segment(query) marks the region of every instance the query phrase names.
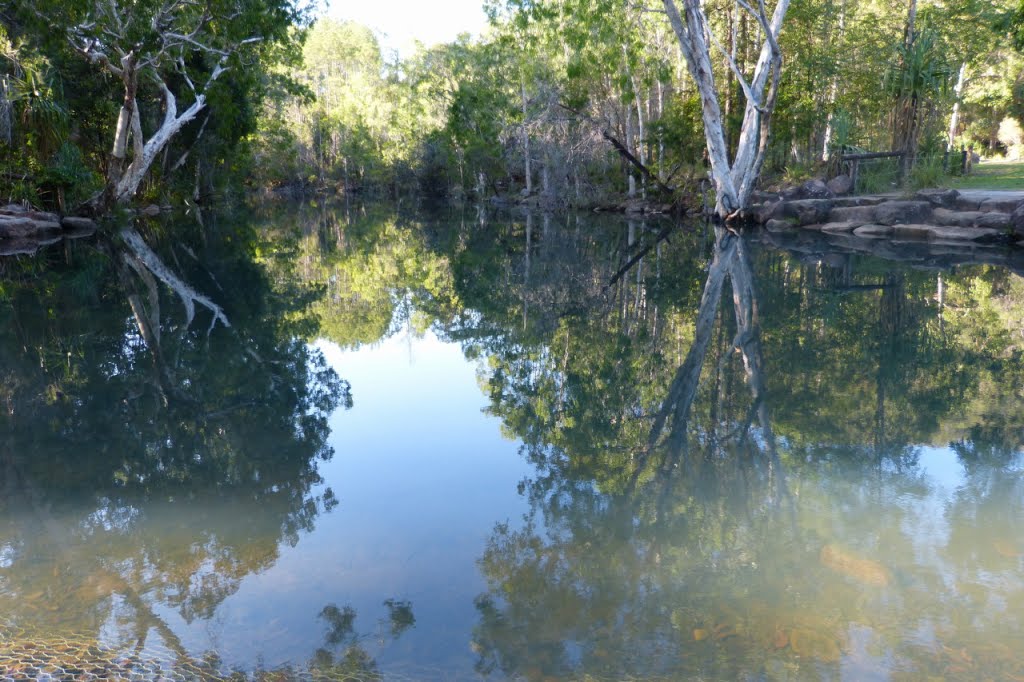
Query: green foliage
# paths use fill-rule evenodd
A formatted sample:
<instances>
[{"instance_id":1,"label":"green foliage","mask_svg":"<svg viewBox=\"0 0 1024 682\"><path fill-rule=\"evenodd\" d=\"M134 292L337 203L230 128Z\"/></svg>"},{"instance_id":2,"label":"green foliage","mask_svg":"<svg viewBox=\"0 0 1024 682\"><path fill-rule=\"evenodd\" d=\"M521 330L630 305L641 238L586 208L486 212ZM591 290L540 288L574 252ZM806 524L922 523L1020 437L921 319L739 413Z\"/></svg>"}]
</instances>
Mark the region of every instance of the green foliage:
<instances>
[{"instance_id":1,"label":"green foliage","mask_svg":"<svg viewBox=\"0 0 1024 682\"><path fill-rule=\"evenodd\" d=\"M947 174L943 164L943 155L919 155L916 163L910 173L909 182L910 188L917 189L936 187L941 186L944 182Z\"/></svg>"}]
</instances>

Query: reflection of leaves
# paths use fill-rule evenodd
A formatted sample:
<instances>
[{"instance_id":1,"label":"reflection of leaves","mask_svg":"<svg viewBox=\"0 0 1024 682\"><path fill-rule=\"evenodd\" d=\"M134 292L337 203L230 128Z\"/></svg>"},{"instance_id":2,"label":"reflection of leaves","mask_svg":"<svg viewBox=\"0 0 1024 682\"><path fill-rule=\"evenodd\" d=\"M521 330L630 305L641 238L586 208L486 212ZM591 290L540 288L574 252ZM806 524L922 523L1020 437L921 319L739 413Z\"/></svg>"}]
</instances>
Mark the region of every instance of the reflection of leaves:
<instances>
[{"instance_id":1,"label":"reflection of leaves","mask_svg":"<svg viewBox=\"0 0 1024 682\"><path fill-rule=\"evenodd\" d=\"M376 680L381 678L375 659L367 653L360 643L366 636L357 632L355 628L356 611L350 606L339 607L333 603L323 608L318 617L326 622L328 629L324 639L325 645L315 651L311 663L314 669L327 673L331 678L338 677L343 679ZM411 602L401 600L387 599L384 603L389 613L388 620L391 638L397 638L407 629L414 626L415 622ZM332 650L343 648L340 657Z\"/></svg>"},{"instance_id":2,"label":"reflection of leaves","mask_svg":"<svg viewBox=\"0 0 1024 682\"><path fill-rule=\"evenodd\" d=\"M340 609L335 604L329 604L323 608L318 617L327 622L329 628L324 641L330 645L338 645L354 636L354 624L357 613L350 605Z\"/></svg>"},{"instance_id":3,"label":"reflection of leaves","mask_svg":"<svg viewBox=\"0 0 1024 682\"><path fill-rule=\"evenodd\" d=\"M184 328L177 305L146 304L160 330L159 348L177 392L189 398L165 406L154 386L154 354L134 324L124 287L105 254L86 243L76 244L69 257L2 270L7 312L16 325L0 325L0 376L10 377L0 394L0 429L6 444L0 451L0 511L24 508L34 511L0 530L0 547L19 547L9 560L8 582L30 593L43 589L58 596L57 612L86 624L105 622L113 594L138 594L177 610L186 621L208 618L248 574L272 566L282 543L294 544L322 512L338 504L329 488L318 495L318 460L330 458L328 415L350 401L350 390L303 337L315 334L315 320L308 312L318 293L290 274L290 265L271 258L255 263L249 251L261 239L249 226L223 226L191 242L186 231L157 251L199 290L215 293L230 318L234 334L219 327L208 337L205 322ZM59 571L41 573L31 560L41 542L64 547ZM2 610L14 620L57 617L22 605L1 603ZM51 513L71 526L64 537L53 531L65 526L46 521ZM190 258L174 258L188 242ZM121 575L107 576L113 565Z\"/></svg>"},{"instance_id":4,"label":"reflection of leaves","mask_svg":"<svg viewBox=\"0 0 1024 682\"><path fill-rule=\"evenodd\" d=\"M411 602L404 600L387 599L384 603L389 612L390 631L391 637L397 639L406 630L415 625L415 617L412 610L412 606Z\"/></svg>"},{"instance_id":5,"label":"reflection of leaves","mask_svg":"<svg viewBox=\"0 0 1024 682\"><path fill-rule=\"evenodd\" d=\"M324 638L325 646L316 650L311 663L314 669L339 674L345 678L354 677L358 679L377 679L376 662L358 644L359 637L355 630L356 611L352 607L347 605L341 608L334 604L329 604L323 608L318 617L326 622L328 629ZM336 649L344 644L343 654L338 658L332 649Z\"/></svg>"}]
</instances>

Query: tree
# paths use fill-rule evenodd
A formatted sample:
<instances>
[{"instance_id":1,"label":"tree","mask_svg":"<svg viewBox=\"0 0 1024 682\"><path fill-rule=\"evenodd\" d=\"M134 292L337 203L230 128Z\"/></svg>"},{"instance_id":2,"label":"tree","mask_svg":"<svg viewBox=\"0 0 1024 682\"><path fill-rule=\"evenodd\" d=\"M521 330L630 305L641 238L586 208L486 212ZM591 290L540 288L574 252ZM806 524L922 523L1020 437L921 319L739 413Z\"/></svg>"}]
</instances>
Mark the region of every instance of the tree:
<instances>
[{"instance_id":1,"label":"tree","mask_svg":"<svg viewBox=\"0 0 1024 682\"><path fill-rule=\"evenodd\" d=\"M665 8L692 77L700 94L706 144L711 166L711 175L716 191L716 212L721 219L733 216L746 206L763 164L768 143L770 118L775 105L782 65L782 54L778 43L789 0L778 0L770 20L763 0L759 0L756 8L741 0L737 3L753 16L764 32L764 41L752 76L749 81L714 35L702 5L698 0L683 0L684 21L675 0L664 0ZM723 127L723 117L712 62L709 41L725 56L742 90L746 103L737 147L731 163Z\"/></svg>"},{"instance_id":2,"label":"tree","mask_svg":"<svg viewBox=\"0 0 1024 682\"><path fill-rule=\"evenodd\" d=\"M211 93L224 73L231 69L250 69L264 58L282 56L278 51L296 42L295 25L302 25L306 11L287 0L216 0L200 3L189 0L150 0L123 6L116 1L80 0L74 2L53 1L37 3L26 20L30 34L40 43L64 42L80 57L116 79L122 98L105 175L105 189L91 202L97 211L132 200L154 161L170 142L207 107ZM162 112L162 119L143 110L149 105ZM179 99L188 103L179 110Z\"/></svg>"}]
</instances>

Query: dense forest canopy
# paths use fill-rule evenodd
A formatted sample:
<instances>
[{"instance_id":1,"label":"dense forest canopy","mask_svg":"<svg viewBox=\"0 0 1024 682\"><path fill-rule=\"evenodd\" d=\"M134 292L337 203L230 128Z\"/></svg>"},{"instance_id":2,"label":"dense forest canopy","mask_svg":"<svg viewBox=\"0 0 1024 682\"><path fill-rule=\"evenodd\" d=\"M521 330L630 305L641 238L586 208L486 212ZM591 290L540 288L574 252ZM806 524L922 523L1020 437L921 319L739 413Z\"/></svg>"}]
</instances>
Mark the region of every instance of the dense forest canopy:
<instances>
[{"instance_id":1,"label":"dense forest canopy","mask_svg":"<svg viewBox=\"0 0 1024 682\"><path fill-rule=\"evenodd\" d=\"M739 204L752 186L747 172L788 180L812 174L838 149L902 150L915 160L913 181L932 182L943 151L971 147L987 155L1022 156L1024 7L1011 0L930 1L802 0L767 5L713 0L700 13L687 3L638 4L611 0L488 0L489 27L484 34L399 55L385 52L371 29L323 16L284 0L221 0L201 5L181 0L141 3L128 12L116 3L7 0L0 4L0 199L62 208L144 200L200 199L239 186L321 189L390 196L419 192L442 198L509 196L544 205L587 205L613 196L658 197L691 193L710 168L720 201L733 190ZM696 23L706 28L705 60L690 56L684 38ZM722 163L730 167L735 185L719 183ZM781 26L777 42L764 31L776 18Z\"/></svg>"}]
</instances>

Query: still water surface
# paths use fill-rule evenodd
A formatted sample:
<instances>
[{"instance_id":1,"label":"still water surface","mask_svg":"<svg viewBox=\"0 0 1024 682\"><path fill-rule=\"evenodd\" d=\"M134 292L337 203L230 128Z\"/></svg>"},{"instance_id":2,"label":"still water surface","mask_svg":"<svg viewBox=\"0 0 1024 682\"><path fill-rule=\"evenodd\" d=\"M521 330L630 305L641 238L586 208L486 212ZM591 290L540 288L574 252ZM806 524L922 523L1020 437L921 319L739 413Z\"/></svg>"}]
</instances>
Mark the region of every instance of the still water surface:
<instances>
[{"instance_id":1,"label":"still water surface","mask_svg":"<svg viewBox=\"0 0 1024 682\"><path fill-rule=\"evenodd\" d=\"M861 241L734 235L702 227L677 229L665 240L664 224L574 216L420 215L308 208L206 222L205 239L183 219L172 240L150 239L182 278L219 301L233 325L206 332L211 317L201 309L190 326L174 293L109 267L120 246L88 244L1 263L0 413L0 676L111 675L117 670L172 677L239 673L276 680L317 674L338 679L1024 679L1024 363L1024 282L1008 253L917 244L896 251Z\"/></svg>"}]
</instances>

